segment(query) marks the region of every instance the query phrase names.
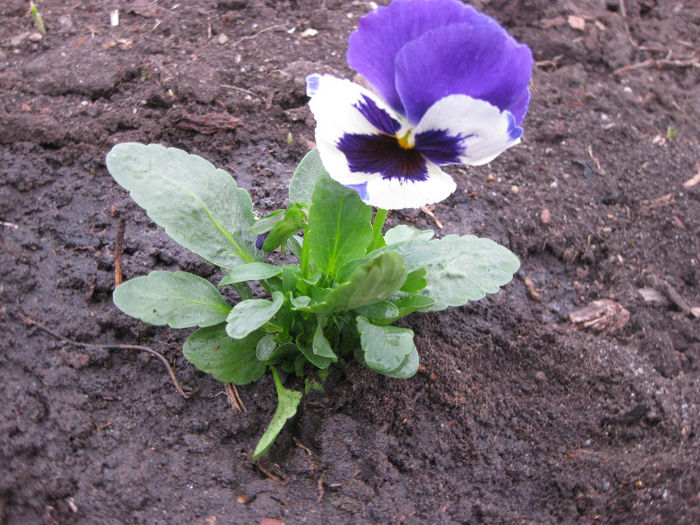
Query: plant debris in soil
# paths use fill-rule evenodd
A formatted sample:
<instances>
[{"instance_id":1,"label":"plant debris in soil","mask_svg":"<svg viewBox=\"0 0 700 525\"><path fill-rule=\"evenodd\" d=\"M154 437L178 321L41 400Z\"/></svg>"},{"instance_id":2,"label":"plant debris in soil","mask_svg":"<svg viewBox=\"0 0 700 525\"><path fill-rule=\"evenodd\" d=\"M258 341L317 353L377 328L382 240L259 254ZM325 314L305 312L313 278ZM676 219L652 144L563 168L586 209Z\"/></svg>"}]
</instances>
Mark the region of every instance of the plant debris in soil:
<instances>
[{"instance_id":1,"label":"plant debris in soil","mask_svg":"<svg viewBox=\"0 0 700 525\"><path fill-rule=\"evenodd\" d=\"M254 464L248 459L276 404L270 377L233 391L196 371L180 354L185 334L144 325L121 314L110 301L117 274L127 279L156 269L185 270L216 281L217 271L169 240L110 178L103 163L106 152L119 141L157 142L195 152L231 173L263 212L283 205L292 170L313 144L313 122L303 87L306 74L321 71L352 79L344 59L347 37L372 2L331 0L37 1L47 34L37 32L27 1L7 0L0 5L0 393L0 522L5 523L396 523L558 522L697 523L700 519L700 319L699 52L700 7L696 3L651 1L478 0L472 3L500 21L519 40L530 45L537 61L523 143L485 167L452 170L459 188L448 200L424 210L403 210L390 215L388 227L400 223L492 238L514 251L523 262L519 277L498 294L461 308L410 317L402 323L415 331L422 369L411 381L383 378L357 365L332 370L322 392L310 392L263 462ZM187 400L178 393L162 363L146 352L114 352L114 345L143 345L165 357L180 382L199 391ZM232 410L229 399L237 398L248 411ZM112 25L112 10L119 9L118 25Z\"/></svg>"}]
</instances>

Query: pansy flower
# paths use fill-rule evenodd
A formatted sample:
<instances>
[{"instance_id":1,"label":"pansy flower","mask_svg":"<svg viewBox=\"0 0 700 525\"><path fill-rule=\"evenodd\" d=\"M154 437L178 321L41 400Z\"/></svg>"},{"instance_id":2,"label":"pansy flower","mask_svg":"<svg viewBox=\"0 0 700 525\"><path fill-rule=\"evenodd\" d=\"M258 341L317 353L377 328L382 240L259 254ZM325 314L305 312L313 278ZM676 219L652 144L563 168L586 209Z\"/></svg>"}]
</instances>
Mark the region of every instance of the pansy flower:
<instances>
[{"instance_id":1,"label":"pansy flower","mask_svg":"<svg viewBox=\"0 0 700 525\"><path fill-rule=\"evenodd\" d=\"M417 207L443 200L455 190L455 181L439 167L448 164L482 165L488 162L510 147L520 142L522 121L529 101L528 87L533 61L529 48L513 39L495 20L456 0L396 0L386 7L381 7L363 17L349 40L348 62L372 87L373 91L354 83L328 75L313 74L307 78L307 93L311 97L310 106L317 122L316 141L324 167L335 180L356 190L366 203L385 209Z\"/></svg>"}]
</instances>

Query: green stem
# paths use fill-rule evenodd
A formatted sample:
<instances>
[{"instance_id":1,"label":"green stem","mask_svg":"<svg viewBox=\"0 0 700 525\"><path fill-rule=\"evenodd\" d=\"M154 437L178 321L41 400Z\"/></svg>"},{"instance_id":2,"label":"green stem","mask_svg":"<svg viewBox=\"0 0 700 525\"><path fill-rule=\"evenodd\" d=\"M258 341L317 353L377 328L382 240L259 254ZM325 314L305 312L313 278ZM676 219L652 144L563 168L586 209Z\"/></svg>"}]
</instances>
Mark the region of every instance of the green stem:
<instances>
[{"instance_id":1,"label":"green stem","mask_svg":"<svg viewBox=\"0 0 700 525\"><path fill-rule=\"evenodd\" d=\"M245 300L254 298L254 295L251 290L249 286L245 281L241 283L237 283L233 285L234 289L238 292L242 299Z\"/></svg>"},{"instance_id":2,"label":"green stem","mask_svg":"<svg viewBox=\"0 0 700 525\"><path fill-rule=\"evenodd\" d=\"M370 247L369 252L379 248L384 245L381 235L384 224L388 214L388 211L385 209L377 208L373 224L373 238Z\"/></svg>"},{"instance_id":3,"label":"green stem","mask_svg":"<svg viewBox=\"0 0 700 525\"><path fill-rule=\"evenodd\" d=\"M283 387L277 371L275 367L269 366L270 370L272 371L273 377L278 395L278 397L279 397Z\"/></svg>"}]
</instances>

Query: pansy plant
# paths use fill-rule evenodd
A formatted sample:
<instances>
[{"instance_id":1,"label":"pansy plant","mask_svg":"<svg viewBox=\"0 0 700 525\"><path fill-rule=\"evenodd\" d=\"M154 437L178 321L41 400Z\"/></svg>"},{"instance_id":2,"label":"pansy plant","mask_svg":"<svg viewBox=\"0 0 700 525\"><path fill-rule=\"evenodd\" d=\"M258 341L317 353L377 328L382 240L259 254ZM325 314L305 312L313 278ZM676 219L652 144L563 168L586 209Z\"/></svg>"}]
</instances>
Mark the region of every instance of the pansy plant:
<instances>
[{"instance_id":1,"label":"pansy plant","mask_svg":"<svg viewBox=\"0 0 700 525\"><path fill-rule=\"evenodd\" d=\"M417 207L445 199L455 190L454 180L439 167L446 164L484 164L519 141L529 96L527 88L533 59L528 48L516 42L492 19L454 0L398 0L365 16L350 38L348 61L374 90L328 75L312 75L307 79L310 105L317 121L317 148L305 155L290 181L288 206L258 219L249 196L230 175L201 158L178 149L132 143L117 144L107 156L108 171L176 242L224 270L218 286L191 273L158 271L126 282L114 291L114 302L122 311L150 324L197 329L186 339L183 350L186 359L219 381L242 385L257 381L270 369L278 396L278 407L252 456L255 460L268 450L288 418L294 415L303 393L283 386L279 371L306 378L306 385L319 385L330 368L354 359L377 372L395 378L410 378L418 369L419 360L411 329L391 325L411 313L437 311L480 299L509 282L520 263L513 253L489 239L452 235L437 239L433 232L400 225L383 232L387 209ZM295 263L276 265L265 261L266 254L278 250L293 255ZM256 298L249 283L255 280L265 292ZM226 298L237 298L233 307Z\"/></svg>"}]
</instances>

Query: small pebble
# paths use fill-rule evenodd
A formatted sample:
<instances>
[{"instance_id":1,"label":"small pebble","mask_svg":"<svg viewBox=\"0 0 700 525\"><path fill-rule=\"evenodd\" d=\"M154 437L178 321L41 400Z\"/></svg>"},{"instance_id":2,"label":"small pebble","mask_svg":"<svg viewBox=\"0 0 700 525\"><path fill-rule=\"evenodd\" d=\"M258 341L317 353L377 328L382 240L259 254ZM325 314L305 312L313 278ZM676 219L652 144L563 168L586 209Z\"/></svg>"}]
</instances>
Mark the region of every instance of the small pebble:
<instances>
[{"instance_id":1,"label":"small pebble","mask_svg":"<svg viewBox=\"0 0 700 525\"><path fill-rule=\"evenodd\" d=\"M542 224L549 224L551 221L551 212L546 208L544 208L541 212L540 216Z\"/></svg>"},{"instance_id":2,"label":"small pebble","mask_svg":"<svg viewBox=\"0 0 700 525\"><path fill-rule=\"evenodd\" d=\"M41 40L42 40L43 36L40 32L33 32L28 36L28 40L32 41L33 42L37 42Z\"/></svg>"},{"instance_id":3,"label":"small pebble","mask_svg":"<svg viewBox=\"0 0 700 525\"><path fill-rule=\"evenodd\" d=\"M584 18L574 15L569 15L567 22L571 28L580 31L585 31L586 22Z\"/></svg>"},{"instance_id":4,"label":"small pebble","mask_svg":"<svg viewBox=\"0 0 700 525\"><path fill-rule=\"evenodd\" d=\"M495 179L495 177L491 174L489 174L486 179L487 182L493 182Z\"/></svg>"},{"instance_id":5,"label":"small pebble","mask_svg":"<svg viewBox=\"0 0 700 525\"><path fill-rule=\"evenodd\" d=\"M547 380L545 373L542 371L537 371L535 374L535 379L540 382L546 382Z\"/></svg>"},{"instance_id":6,"label":"small pebble","mask_svg":"<svg viewBox=\"0 0 700 525\"><path fill-rule=\"evenodd\" d=\"M307 28L307 29L303 31L300 35L300 37L304 38L311 37L318 35L319 31L313 28Z\"/></svg>"},{"instance_id":7,"label":"small pebble","mask_svg":"<svg viewBox=\"0 0 700 525\"><path fill-rule=\"evenodd\" d=\"M225 44L228 42L229 38L226 34L222 33L220 33L217 37L217 43L221 45Z\"/></svg>"},{"instance_id":8,"label":"small pebble","mask_svg":"<svg viewBox=\"0 0 700 525\"><path fill-rule=\"evenodd\" d=\"M519 189L517 185L512 185L510 189L513 194L517 194L519 193Z\"/></svg>"}]
</instances>

